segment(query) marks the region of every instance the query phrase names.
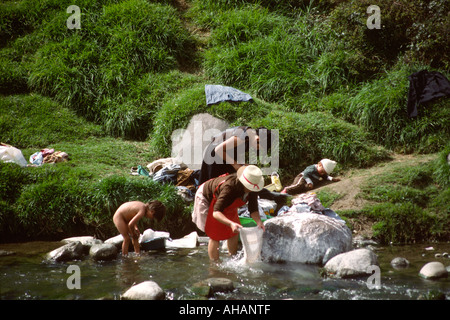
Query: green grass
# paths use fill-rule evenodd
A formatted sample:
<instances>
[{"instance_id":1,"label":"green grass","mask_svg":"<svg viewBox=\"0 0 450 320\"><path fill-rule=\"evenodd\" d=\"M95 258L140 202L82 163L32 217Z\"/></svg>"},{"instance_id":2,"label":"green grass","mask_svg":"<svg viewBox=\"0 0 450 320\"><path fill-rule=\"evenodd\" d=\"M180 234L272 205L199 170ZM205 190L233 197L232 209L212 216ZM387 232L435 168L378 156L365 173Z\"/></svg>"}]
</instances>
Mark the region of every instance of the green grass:
<instances>
[{"instance_id":1,"label":"green grass","mask_svg":"<svg viewBox=\"0 0 450 320\"><path fill-rule=\"evenodd\" d=\"M379 233L395 225L388 212L397 212L399 221L413 223L403 211L421 221L423 214L433 216L427 236L439 238L439 230L445 230L446 199L448 199L449 169L446 160L450 135L448 98L419 108L419 118L411 120L406 115L409 74L424 68L439 71L449 77L448 0L432 1L380 0L383 25L382 30L368 30L365 24L370 1L292 0L190 0L184 9L174 1L118 0L23 0L0 2L0 141L21 148L26 158L44 147L68 152L71 161L57 165L23 169L1 164L0 229L4 240L10 235L57 237L63 233L74 233L85 228L100 235L114 233L110 215L119 202L133 199L162 198L172 205L169 217L161 227L179 231L189 221L188 206L182 204L171 187L156 186L128 174L130 167L147 164L157 158L170 156L172 130L185 128L194 114L207 112L234 125L265 126L280 132L280 174L288 180L304 167L327 156L339 162L338 170L367 167L387 159L389 151L428 153L440 152L440 162L431 168L419 166L414 170L399 169L401 173L384 178L395 180L395 184L378 181L365 194L373 201L379 201L381 207L370 214L386 222L378 228ZM207 107L205 101L204 84L229 85L252 95L254 103L224 103ZM71 30L66 27L68 5L78 5L81 10L81 30Z\"/></svg>"},{"instance_id":2,"label":"green grass","mask_svg":"<svg viewBox=\"0 0 450 320\"><path fill-rule=\"evenodd\" d=\"M449 217L450 211L448 205L450 199L449 188L439 184L434 178L438 165L436 161L430 161L412 166L401 164L394 164L383 174L371 177L362 188L362 195L364 199L375 201L375 205L367 207L361 213L375 220L374 235L383 243L409 243L430 240L436 240L441 241L449 238Z\"/></svg>"}]
</instances>

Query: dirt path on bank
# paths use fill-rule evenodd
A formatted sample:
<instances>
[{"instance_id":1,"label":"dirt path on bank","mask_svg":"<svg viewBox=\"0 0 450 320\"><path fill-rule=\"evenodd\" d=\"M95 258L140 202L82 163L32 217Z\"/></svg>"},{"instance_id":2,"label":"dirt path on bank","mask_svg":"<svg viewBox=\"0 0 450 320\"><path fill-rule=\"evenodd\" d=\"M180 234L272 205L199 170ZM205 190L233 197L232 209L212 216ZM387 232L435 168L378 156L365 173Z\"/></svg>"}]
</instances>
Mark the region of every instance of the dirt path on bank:
<instances>
[{"instance_id":1,"label":"dirt path on bank","mask_svg":"<svg viewBox=\"0 0 450 320\"><path fill-rule=\"evenodd\" d=\"M386 173L392 170L392 164L400 163L409 164L415 166L421 163L425 163L437 158L437 154L415 155L391 154L392 160L381 163L373 167L366 169L354 169L346 172L341 176L340 175L341 181L331 183L316 189L316 191L323 190L327 190L342 196L329 207L334 211L339 210L360 210L370 202L358 196L361 191L361 187L365 184L368 179L376 175Z\"/></svg>"}]
</instances>

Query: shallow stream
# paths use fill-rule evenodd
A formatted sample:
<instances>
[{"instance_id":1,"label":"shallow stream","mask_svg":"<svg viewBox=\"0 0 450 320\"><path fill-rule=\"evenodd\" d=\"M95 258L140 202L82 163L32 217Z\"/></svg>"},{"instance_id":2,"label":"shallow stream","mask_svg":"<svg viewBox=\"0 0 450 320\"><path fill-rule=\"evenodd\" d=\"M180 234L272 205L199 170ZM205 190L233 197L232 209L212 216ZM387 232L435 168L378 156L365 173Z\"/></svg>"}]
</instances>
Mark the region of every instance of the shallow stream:
<instances>
[{"instance_id":1,"label":"shallow stream","mask_svg":"<svg viewBox=\"0 0 450 320\"><path fill-rule=\"evenodd\" d=\"M450 258L434 256L450 251L450 243L441 243L380 247L376 247L381 273L381 289L368 289L367 279L334 279L321 277L320 266L292 263L275 263L259 262L249 265L245 264L241 254L233 258L227 257L225 253L221 253L222 261L218 264L211 264L208 259L207 245L203 244L194 249L170 249L144 252L141 256L122 257L110 262L97 262L87 259L66 263L51 263L43 261L46 253L62 245L58 242L31 242L16 244L0 244L0 250L13 252L15 254L0 256L0 299L5 300L38 299L42 300L67 299L89 300L94 299L119 299L124 292L133 285L147 280L154 280L165 291L167 300L198 299L191 290L192 284L211 277L223 277L233 280L236 289L229 293L216 294L212 299L261 300L297 299L308 300L398 300L412 300L430 297L430 294L440 293L441 298L450 299L450 278L435 280L425 280L419 276L419 271L427 262L440 261L446 266L450 266ZM67 272L70 265L79 265L81 284L79 289L69 289L66 282L72 274ZM404 257L410 261L409 267L397 270L390 265L390 261L397 256ZM435 250L425 250L431 246Z\"/></svg>"}]
</instances>

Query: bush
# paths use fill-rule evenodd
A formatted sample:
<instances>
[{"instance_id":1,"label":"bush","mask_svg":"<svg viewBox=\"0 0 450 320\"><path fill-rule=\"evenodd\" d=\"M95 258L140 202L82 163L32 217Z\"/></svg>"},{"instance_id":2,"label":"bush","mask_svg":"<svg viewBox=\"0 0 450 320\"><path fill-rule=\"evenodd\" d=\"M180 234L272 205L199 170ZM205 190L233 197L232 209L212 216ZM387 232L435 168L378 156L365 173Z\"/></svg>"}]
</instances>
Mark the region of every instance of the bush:
<instances>
[{"instance_id":1,"label":"bush","mask_svg":"<svg viewBox=\"0 0 450 320\"><path fill-rule=\"evenodd\" d=\"M167 207L166 217L160 222L147 221L143 219L140 224L141 231L151 228L170 232L172 237L180 237L195 229L191 222L191 209L177 193L174 185L164 185L146 177L126 177L113 175L95 182L87 172L73 168L68 165L60 164L53 166L49 165L36 168L22 168L14 164L5 164L0 162L0 206L1 210L0 219L0 230L2 230L2 240L36 240L41 239L58 240L64 237L91 234L103 239L114 236L118 233L112 221L112 217L116 209L124 202L136 200L147 202L154 199L162 201Z\"/></svg>"},{"instance_id":2,"label":"bush","mask_svg":"<svg viewBox=\"0 0 450 320\"><path fill-rule=\"evenodd\" d=\"M413 243L428 240L433 238L433 229L436 224L436 219L429 215L422 208L410 203L386 203L374 206L365 212L369 217L379 220L373 227L374 235L381 243L386 244L392 243L396 244Z\"/></svg>"},{"instance_id":3,"label":"bush","mask_svg":"<svg viewBox=\"0 0 450 320\"><path fill-rule=\"evenodd\" d=\"M300 15L294 18L283 18L263 10L250 8L237 11L227 11L218 15L217 22L212 32L212 43L218 43L205 53L205 70L208 75L228 85L244 88L253 92L262 99L272 102L286 102L308 92L326 93L335 90L344 83L348 82L347 54L344 50L337 48L337 44L333 42L334 33L327 25L319 21L310 21L310 16ZM257 14L257 19L250 18L255 10Z\"/></svg>"},{"instance_id":4,"label":"bush","mask_svg":"<svg viewBox=\"0 0 450 320\"><path fill-rule=\"evenodd\" d=\"M85 120L75 115L73 111L62 107L48 98L37 95L18 95L12 96L0 97L0 112L2 116L0 119L0 141L4 142L19 148L27 148L34 147L40 149L57 142L70 141L91 136L99 136L103 135L100 127L86 122Z\"/></svg>"},{"instance_id":5,"label":"bush","mask_svg":"<svg viewBox=\"0 0 450 320\"><path fill-rule=\"evenodd\" d=\"M145 100L134 100L130 103L128 94L145 74L166 71L177 66L178 61L193 56L186 50L193 42L183 27L175 9L170 6L152 3L142 0L129 0L117 4L105 5L103 10L95 11L88 5L81 30L70 30L65 27L66 14L59 14L52 20L44 24L48 35L47 42L38 49L30 68L29 85L33 90L52 97L89 119L104 125L106 132L114 136L142 139L150 127L148 114L151 110L144 104Z\"/></svg>"},{"instance_id":6,"label":"bush","mask_svg":"<svg viewBox=\"0 0 450 320\"><path fill-rule=\"evenodd\" d=\"M447 144L444 149L440 152L435 166L435 170L433 174L433 176L437 183L444 189L450 187L450 163L449 165L450 159L449 161L450 153L450 143L447 143Z\"/></svg>"},{"instance_id":7,"label":"bush","mask_svg":"<svg viewBox=\"0 0 450 320\"><path fill-rule=\"evenodd\" d=\"M351 166L364 167L372 165L379 161L388 157L387 153L382 149L377 148L367 139L367 135L355 126L338 119L327 113L319 112L313 112L302 114L292 112L272 111L269 115L264 118L256 119L250 123L253 127L264 126L270 129L275 129L279 130L280 155L280 164L281 168L285 169L288 175L294 176L301 172L307 166L318 162L323 158L329 158L335 160L343 167Z\"/></svg>"},{"instance_id":8,"label":"bush","mask_svg":"<svg viewBox=\"0 0 450 320\"><path fill-rule=\"evenodd\" d=\"M406 110L409 86L408 76L422 68L418 66L403 66L395 68L379 79L362 85L348 101L348 105L341 114L346 118L363 128L375 142L391 149L404 152L419 152L428 153L440 151L450 138L450 129L447 122L450 117L450 109L444 106L449 102L444 98L432 103L419 106L419 116L414 119L408 118Z\"/></svg>"},{"instance_id":9,"label":"bush","mask_svg":"<svg viewBox=\"0 0 450 320\"><path fill-rule=\"evenodd\" d=\"M381 9L381 29L368 29L366 23L369 16L366 12L367 8L374 3L368 0L361 1L341 1L337 7L332 11L329 20L332 27L339 37L338 41L345 43L348 50L352 50L351 73L359 80L372 79L375 74L382 72L385 68L393 65L398 57L406 53L413 61L425 64L429 64L437 68L448 69L449 61L449 39L448 30L450 21L447 16L450 7L448 1L406 1L381 0L376 3Z\"/></svg>"},{"instance_id":10,"label":"bush","mask_svg":"<svg viewBox=\"0 0 450 320\"><path fill-rule=\"evenodd\" d=\"M258 99L254 99L254 102L243 102L237 103L223 102L219 104L210 106L206 106L205 88L204 84L197 84L190 88L182 91L173 98L162 105L157 114L154 120L154 129L150 137L150 144L155 157L160 158L170 156L172 144L171 140L173 131L177 129L185 129L192 117L197 114L206 112L216 117L226 121L232 126L248 125L254 117L261 117L268 113L271 106L263 102Z\"/></svg>"}]
</instances>

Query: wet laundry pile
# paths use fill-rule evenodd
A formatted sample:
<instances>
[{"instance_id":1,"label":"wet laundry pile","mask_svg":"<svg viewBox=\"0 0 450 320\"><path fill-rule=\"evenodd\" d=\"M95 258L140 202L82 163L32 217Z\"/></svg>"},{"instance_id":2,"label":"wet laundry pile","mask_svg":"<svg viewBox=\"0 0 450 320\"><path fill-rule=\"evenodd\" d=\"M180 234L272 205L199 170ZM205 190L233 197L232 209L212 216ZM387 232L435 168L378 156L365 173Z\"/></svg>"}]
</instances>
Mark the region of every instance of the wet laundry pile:
<instances>
[{"instance_id":1,"label":"wet laundry pile","mask_svg":"<svg viewBox=\"0 0 450 320\"><path fill-rule=\"evenodd\" d=\"M194 170L189 168L183 163L177 162L175 158L166 158L162 159L158 159L147 165L146 168L140 165L132 168L130 173L133 175L141 175L146 176L157 182L164 184L172 184L176 186L177 192L185 201L190 202L194 201L195 192L198 187L200 170Z\"/></svg>"},{"instance_id":2,"label":"wet laundry pile","mask_svg":"<svg viewBox=\"0 0 450 320\"><path fill-rule=\"evenodd\" d=\"M36 152L30 156L29 161L32 165L39 166L45 163L53 163L64 162L69 160L69 157L67 153L62 151L56 151L53 149L44 148L46 149L41 149L40 151Z\"/></svg>"}]
</instances>

